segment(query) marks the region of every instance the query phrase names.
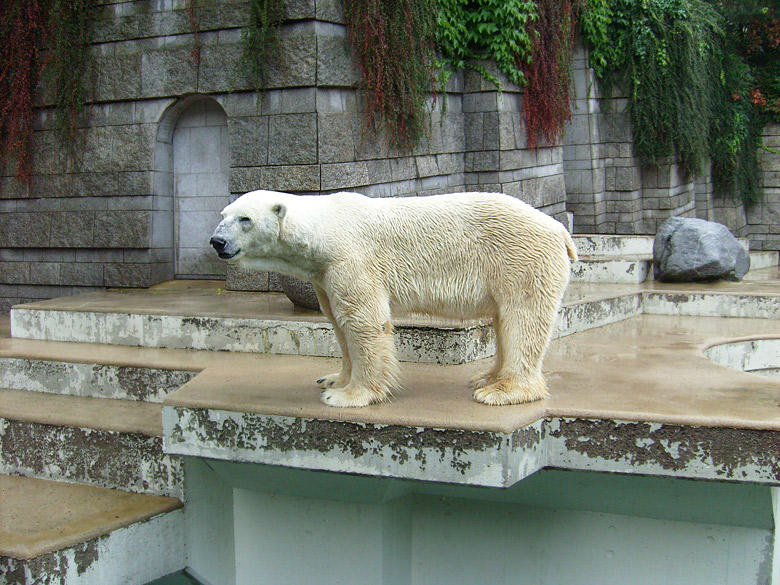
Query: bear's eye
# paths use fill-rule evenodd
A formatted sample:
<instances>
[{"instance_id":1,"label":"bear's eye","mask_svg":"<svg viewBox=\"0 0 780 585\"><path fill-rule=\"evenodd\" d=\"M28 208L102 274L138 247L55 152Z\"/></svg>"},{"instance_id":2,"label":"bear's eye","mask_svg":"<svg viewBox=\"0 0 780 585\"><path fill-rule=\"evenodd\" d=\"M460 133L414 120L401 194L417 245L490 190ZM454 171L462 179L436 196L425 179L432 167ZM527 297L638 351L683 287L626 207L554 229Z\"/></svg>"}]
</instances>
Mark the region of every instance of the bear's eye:
<instances>
[{"instance_id":1,"label":"bear's eye","mask_svg":"<svg viewBox=\"0 0 780 585\"><path fill-rule=\"evenodd\" d=\"M242 217L241 217L238 219L239 223L243 226L248 226L250 223L251 225L251 219L248 217L244 217L246 216Z\"/></svg>"}]
</instances>

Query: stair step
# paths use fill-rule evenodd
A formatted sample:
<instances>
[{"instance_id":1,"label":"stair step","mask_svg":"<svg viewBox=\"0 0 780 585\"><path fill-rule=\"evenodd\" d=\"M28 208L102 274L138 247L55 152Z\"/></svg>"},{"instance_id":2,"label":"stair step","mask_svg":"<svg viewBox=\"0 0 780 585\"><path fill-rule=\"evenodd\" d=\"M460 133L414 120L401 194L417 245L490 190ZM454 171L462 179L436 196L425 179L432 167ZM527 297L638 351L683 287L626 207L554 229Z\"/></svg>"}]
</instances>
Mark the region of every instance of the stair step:
<instances>
[{"instance_id":1,"label":"stair step","mask_svg":"<svg viewBox=\"0 0 780 585\"><path fill-rule=\"evenodd\" d=\"M653 250L654 236L632 235L605 235L584 234L572 236L579 256L607 256L612 257L635 256L652 256Z\"/></svg>"},{"instance_id":2,"label":"stair step","mask_svg":"<svg viewBox=\"0 0 780 585\"><path fill-rule=\"evenodd\" d=\"M750 270L760 270L778 266L779 260L780 252L776 251L751 251L750 253L751 265Z\"/></svg>"},{"instance_id":3,"label":"stair step","mask_svg":"<svg viewBox=\"0 0 780 585\"><path fill-rule=\"evenodd\" d=\"M628 284L637 284L645 281L652 273L652 256L631 257L595 256L584 255L577 261L572 263L571 282Z\"/></svg>"},{"instance_id":4,"label":"stair step","mask_svg":"<svg viewBox=\"0 0 780 585\"><path fill-rule=\"evenodd\" d=\"M60 395L11 389L0 389L0 472L55 479L102 487L125 489L140 493L181 497L183 492L183 461L163 452L161 405L141 402Z\"/></svg>"},{"instance_id":5,"label":"stair step","mask_svg":"<svg viewBox=\"0 0 780 585\"><path fill-rule=\"evenodd\" d=\"M3 582L18 585L53 583L60 585L120 583L140 585L181 569L186 563L184 540L184 518L179 500L175 498L143 495L120 491L10 475L0 475L0 576L5 575Z\"/></svg>"},{"instance_id":6,"label":"stair step","mask_svg":"<svg viewBox=\"0 0 780 585\"><path fill-rule=\"evenodd\" d=\"M38 392L53 392L78 396L88 396L158 402L193 378L197 372L191 371L152 368L127 365L86 362L71 362L48 359L8 356L1 356L0 361L0 387L30 390ZM94 348L90 355L84 355L84 359L95 359L98 348Z\"/></svg>"}]
</instances>

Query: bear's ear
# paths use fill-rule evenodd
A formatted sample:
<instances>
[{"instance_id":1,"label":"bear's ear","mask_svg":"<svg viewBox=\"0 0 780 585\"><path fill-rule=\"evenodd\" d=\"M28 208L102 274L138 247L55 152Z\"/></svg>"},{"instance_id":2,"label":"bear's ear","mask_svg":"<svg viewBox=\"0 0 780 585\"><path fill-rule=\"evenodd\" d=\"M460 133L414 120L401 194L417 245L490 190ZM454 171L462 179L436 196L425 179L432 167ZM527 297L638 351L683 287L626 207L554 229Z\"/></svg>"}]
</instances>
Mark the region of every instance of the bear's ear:
<instances>
[{"instance_id":1,"label":"bear's ear","mask_svg":"<svg viewBox=\"0 0 780 585\"><path fill-rule=\"evenodd\" d=\"M271 211L281 220L285 215L287 210L285 205L281 203L276 203L271 207Z\"/></svg>"}]
</instances>

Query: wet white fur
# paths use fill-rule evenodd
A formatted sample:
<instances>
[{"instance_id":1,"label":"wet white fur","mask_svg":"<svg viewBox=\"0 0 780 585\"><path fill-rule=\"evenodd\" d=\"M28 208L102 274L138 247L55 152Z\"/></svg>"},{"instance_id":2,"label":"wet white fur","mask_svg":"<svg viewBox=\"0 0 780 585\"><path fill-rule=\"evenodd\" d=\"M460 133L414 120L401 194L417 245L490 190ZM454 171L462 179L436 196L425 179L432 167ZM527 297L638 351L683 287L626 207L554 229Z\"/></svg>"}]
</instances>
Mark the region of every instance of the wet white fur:
<instances>
[{"instance_id":1,"label":"wet white fur","mask_svg":"<svg viewBox=\"0 0 780 585\"><path fill-rule=\"evenodd\" d=\"M324 389L321 400L332 406L362 406L386 400L400 376L392 335L391 314L396 309L455 318L492 318L497 336L497 357L491 370L471 383L476 401L494 405L529 402L548 396L541 368L559 306L570 276L570 260L577 257L570 235L560 223L526 204L503 194L465 193L409 198L372 199L351 192L322 196L301 196L265 191L248 192L223 210L223 220L217 230L241 251L232 261L243 267L285 273L313 283L323 311L333 324L343 355L342 370L316 381Z\"/></svg>"}]
</instances>

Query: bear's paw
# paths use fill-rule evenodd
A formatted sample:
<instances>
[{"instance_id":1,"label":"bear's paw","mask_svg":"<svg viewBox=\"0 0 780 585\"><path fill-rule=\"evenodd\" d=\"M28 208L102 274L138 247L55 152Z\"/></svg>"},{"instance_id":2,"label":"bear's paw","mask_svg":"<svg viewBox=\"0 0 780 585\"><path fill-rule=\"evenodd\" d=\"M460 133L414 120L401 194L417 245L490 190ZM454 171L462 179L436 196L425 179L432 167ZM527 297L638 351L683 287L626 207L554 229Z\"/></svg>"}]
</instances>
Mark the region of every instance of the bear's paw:
<instances>
[{"instance_id":1,"label":"bear's paw","mask_svg":"<svg viewBox=\"0 0 780 585\"><path fill-rule=\"evenodd\" d=\"M544 379L540 377L533 380L509 379L498 380L493 383L478 389L474 393L474 399L482 403L495 406L526 403L544 399L549 397Z\"/></svg>"},{"instance_id":2,"label":"bear's paw","mask_svg":"<svg viewBox=\"0 0 780 585\"><path fill-rule=\"evenodd\" d=\"M389 396L389 392L378 390L374 391L366 387L351 383L343 388L324 390L321 395L321 399L323 403L329 406L340 407L360 407L367 406L373 403L383 402L388 400Z\"/></svg>"}]
</instances>

